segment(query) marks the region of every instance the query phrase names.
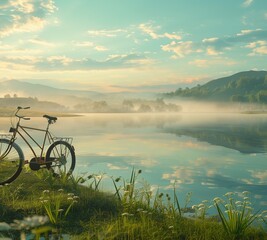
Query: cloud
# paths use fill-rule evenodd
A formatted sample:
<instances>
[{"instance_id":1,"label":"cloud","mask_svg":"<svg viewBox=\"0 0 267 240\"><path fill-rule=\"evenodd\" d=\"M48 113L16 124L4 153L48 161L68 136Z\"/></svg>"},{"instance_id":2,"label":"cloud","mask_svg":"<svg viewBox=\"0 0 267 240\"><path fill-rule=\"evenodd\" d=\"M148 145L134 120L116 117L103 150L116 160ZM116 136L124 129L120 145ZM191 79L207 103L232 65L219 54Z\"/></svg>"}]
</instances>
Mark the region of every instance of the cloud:
<instances>
[{"instance_id":1,"label":"cloud","mask_svg":"<svg viewBox=\"0 0 267 240\"><path fill-rule=\"evenodd\" d=\"M249 173L250 171L252 177L259 180L259 182L258 180L259 184L263 184L266 183L267 177L267 171L265 170L262 171L258 170L260 171L253 170L249 170Z\"/></svg>"},{"instance_id":2,"label":"cloud","mask_svg":"<svg viewBox=\"0 0 267 240\"><path fill-rule=\"evenodd\" d=\"M91 48L96 50L97 51L101 52L106 51L109 49L104 46L94 44L96 43L94 43L89 41L85 41L83 42L74 42L74 45L77 47Z\"/></svg>"},{"instance_id":3,"label":"cloud","mask_svg":"<svg viewBox=\"0 0 267 240\"><path fill-rule=\"evenodd\" d=\"M165 173L162 175L162 179L168 180L173 181L171 180L175 180L176 183L181 184L193 184L194 182L194 170L188 167L181 166L181 167L178 168L178 167L174 169L172 173Z\"/></svg>"},{"instance_id":4,"label":"cloud","mask_svg":"<svg viewBox=\"0 0 267 240\"><path fill-rule=\"evenodd\" d=\"M78 47L93 47L94 45L94 43L89 41L86 41L82 42L75 42L74 45Z\"/></svg>"},{"instance_id":5,"label":"cloud","mask_svg":"<svg viewBox=\"0 0 267 240\"><path fill-rule=\"evenodd\" d=\"M207 55L216 56L222 54L222 52L217 51L212 47L208 47L207 50Z\"/></svg>"},{"instance_id":6,"label":"cloud","mask_svg":"<svg viewBox=\"0 0 267 240\"><path fill-rule=\"evenodd\" d=\"M18 11L28 14L26 13L30 13L34 12L34 8L33 1L31 0L11 0L10 2L10 6L13 7Z\"/></svg>"},{"instance_id":7,"label":"cloud","mask_svg":"<svg viewBox=\"0 0 267 240\"><path fill-rule=\"evenodd\" d=\"M215 37L213 38L206 38L202 40L202 47L207 49L206 50L207 55L217 55L222 54L222 51L225 51L230 50L235 47L248 47L248 45L254 42L259 42L264 41L267 37L267 32L266 30L258 29L253 30L249 29L244 29L246 30L242 30L238 33L232 36L228 36L220 38ZM259 52L264 53L265 51L264 47L261 46L261 49L259 49L255 52L253 53Z\"/></svg>"},{"instance_id":8,"label":"cloud","mask_svg":"<svg viewBox=\"0 0 267 240\"><path fill-rule=\"evenodd\" d=\"M98 45L100 46L96 46L93 48L97 51L101 51L100 52L109 50L105 47L103 46Z\"/></svg>"},{"instance_id":9,"label":"cloud","mask_svg":"<svg viewBox=\"0 0 267 240\"><path fill-rule=\"evenodd\" d=\"M254 0L245 0L242 5L242 6L247 7L248 7L252 4Z\"/></svg>"},{"instance_id":10,"label":"cloud","mask_svg":"<svg viewBox=\"0 0 267 240\"><path fill-rule=\"evenodd\" d=\"M187 41L185 42L181 41L179 42L173 41L169 44L161 46L161 48L163 51L175 53L174 58L177 57L182 58L186 55L190 54L194 52L201 52L201 50L199 49L195 49L192 41Z\"/></svg>"},{"instance_id":11,"label":"cloud","mask_svg":"<svg viewBox=\"0 0 267 240\"><path fill-rule=\"evenodd\" d=\"M127 170L130 168L126 166L123 166L125 167L116 165L109 163L108 162L107 167L111 170Z\"/></svg>"},{"instance_id":12,"label":"cloud","mask_svg":"<svg viewBox=\"0 0 267 240\"><path fill-rule=\"evenodd\" d=\"M262 55L266 55L267 53L267 41L255 41L257 42L252 42L250 43L245 47L250 48L252 49L252 51L249 55L249 56Z\"/></svg>"},{"instance_id":13,"label":"cloud","mask_svg":"<svg viewBox=\"0 0 267 240\"><path fill-rule=\"evenodd\" d=\"M201 41L204 43L212 43L217 41L219 39L216 37L212 38L206 38Z\"/></svg>"},{"instance_id":14,"label":"cloud","mask_svg":"<svg viewBox=\"0 0 267 240\"><path fill-rule=\"evenodd\" d=\"M65 56L53 56L46 58L44 58L40 61L35 64L35 68L42 71L85 71L99 69L113 69L130 68L143 67L143 62L146 58L142 56L134 54L127 55L118 55L109 57L103 61L97 61L89 58L79 59L75 59L69 58Z\"/></svg>"},{"instance_id":15,"label":"cloud","mask_svg":"<svg viewBox=\"0 0 267 240\"><path fill-rule=\"evenodd\" d=\"M55 45L55 44L50 42L35 38L36 39L29 39L28 42L38 45L46 47L54 47Z\"/></svg>"},{"instance_id":16,"label":"cloud","mask_svg":"<svg viewBox=\"0 0 267 240\"><path fill-rule=\"evenodd\" d=\"M106 37L114 37L118 36L118 34L127 32L126 30L120 29L115 29L113 30L88 30L87 32L90 36L99 37L97 36Z\"/></svg>"},{"instance_id":17,"label":"cloud","mask_svg":"<svg viewBox=\"0 0 267 240\"><path fill-rule=\"evenodd\" d=\"M3 4L0 8L2 12L0 16L0 23L1 21L0 30L0 36L1 38L9 36L15 33L29 32L33 32L41 30L48 24L47 20L45 19L47 15L55 11L56 9L54 1L50 0L41 0L37 1L29 0L10 0Z\"/></svg>"},{"instance_id":18,"label":"cloud","mask_svg":"<svg viewBox=\"0 0 267 240\"><path fill-rule=\"evenodd\" d=\"M226 58L225 59L221 58L214 58L209 60L207 59L197 59L189 62L190 65L193 65L200 68L207 68L211 66L220 65L228 66L232 66L237 64L237 62L230 60Z\"/></svg>"},{"instance_id":19,"label":"cloud","mask_svg":"<svg viewBox=\"0 0 267 240\"><path fill-rule=\"evenodd\" d=\"M173 40L181 40L182 38L182 37L174 32L173 33L169 33L165 32L166 33L160 34L159 34L155 32L161 28L159 26L155 27L150 23L143 23L139 25L139 29L143 32L148 35L153 39L165 38Z\"/></svg>"}]
</instances>

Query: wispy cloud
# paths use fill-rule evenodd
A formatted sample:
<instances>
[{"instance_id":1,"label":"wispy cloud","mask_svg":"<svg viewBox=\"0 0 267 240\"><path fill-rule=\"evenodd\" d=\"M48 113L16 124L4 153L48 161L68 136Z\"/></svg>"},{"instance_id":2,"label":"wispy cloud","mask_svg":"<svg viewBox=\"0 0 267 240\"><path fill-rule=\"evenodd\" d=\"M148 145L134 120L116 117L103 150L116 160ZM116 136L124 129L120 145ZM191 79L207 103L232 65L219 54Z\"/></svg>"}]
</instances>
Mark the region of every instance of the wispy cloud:
<instances>
[{"instance_id":1,"label":"wispy cloud","mask_svg":"<svg viewBox=\"0 0 267 240\"><path fill-rule=\"evenodd\" d=\"M246 47L252 49L252 51L249 55L249 56L262 55L267 55L267 41L255 41L257 42L252 42L247 45Z\"/></svg>"},{"instance_id":2,"label":"wispy cloud","mask_svg":"<svg viewBox=\"0 0 267 240\"><path fill-rule=\"evenodd\" d=\"M248 7L252 4L254 0L245 0L242 5L242 6L247 7Z\"/></svg>"},{"instance_id":3,"label":"wispy cloud","mask_svg":"<svg viewBox=\"0 0 267 240\"><path fill-rule=\"evenodd\" d=\"M248 48L253 48L255 42L262 43L267 37L267 32L266 30L258 29L253 30L251 29L245 29L234 35L220 38L217 37L205 39L202 40L203 46L203 48L206 48L206 51L208 55L215 55L222 54L222 53L235 47L242 47L246 46ZM263 48L262 49L258 51L263 53L265 52Z\"/></svg>"},{"instance_id":4,"label":"wispy cloud","mask_svg":"<svg viewBox=\"0 0 267 240\"><path fill-rule=\"evenodd\" d=\"M89 48L93 49L100 52L106 51L109 49L107 48L106 47L101 45L97 45L93 42L89 41L85 41L83 42L74 42L74 46L78 47Z\"/></svg>"},{"instance_id":5,"label":"wispy cloud","mask_svg":"<svg viewBox=\"0 0 267 240\"><path fill-rule=\"evenodd\" d=\"M94 43L89 41L85 41L81 42L74 42L74 45L78 47L93 47L94 45Z\"/></svg>"},{"instance_id":6,"label":"wispy cloud","mask_svg":"<svg viewBox=\"0 0 267 240\"><path fill-rule=\"evenodd\" d=\"M47 41L36 38L34 39L29 39L28 42L31 43L42 46L47 47L54 47L55 45L56 44Z\"/></svg>"},{"instance_id":7,"label":"wispy cloud","mask_svg":"<svg viewBox=\"0 0 267 240\"><path fill-rule=\"evenodd\" d=\"M7 3L0 6L1 11L2 9L2 13L0 16L0 23L1 21L0 30L0 37L2 38L11 35L15 33L32 32L42 30L47 23L46 16L56 10L55 6L54 1L50 0L42 0L38 1L26 0L10 0L5 2Z\"/></svg>"},{"instance_id":8,"label":"wispy cloud","mask_svg":"<svg viewBox=\"0 0 267 240\"><path fill-rule=\"evenodd\" d=\"M188 41L182 42L184 41L177 42L173 41L169 44L161 46L161 48L163 51L170 52L174 53L173 58L182 58L189 54L190 54L194 52L199 52L203 51L200 49L196 49L192 41Z\"/></svg>"},{"instance_id":9,"label":"wispy cloud","mask_svg":"<svg viewBox=\"0 0 267 240\"><path fill-rule=\"evenodd\" d=\"M86 71L98 69L115 69L132 68L136 68L143 67L144 63L151 64L144 56L133 54L123 55L111 56L106 59L102 61L97 61L89 58L77 59L72 58L64 56L52 56L47 58L43 58L33 66L37 69L43 71Z\"/></svg>"},{"instance_id":10,"label":"wispy cloud","mask_svg":"<svg viewBox=\"0 0 267 240\"><path fill-rule=\"evenodd\" d=\"M170 33L164 32L166 33L158 34L157 31L160 30L160 26L154 26L150 23L143 23L139 25L139 29L143 32L148 35L153 39L165 38L173 40L181 40L182 38L181 36L174 32Z\"/></svg>"},{"instance_id":11,"label":"wispy cloud","mask_svg":"<svg viewBox=\"0 0 267 240\"><path fill-rule=\"evenodd\" d=\"M197 59L189 62L190 65L193 65L200 68L206 68L217 65L230 66L236 65L238 63L234 61L227 58L214 58L212 59Z\"/></svg>"},{"instance_id":12,"label":"wispy cloud","mask_svg":"<svg viewBox=\"0 0 267 240\"><path fill-rule=\"evenodd\" d=\"M118 34L127 32L126 30L122 29L116 29L112 30L88 30L87 33L91 36L92 36L99 37L97 36L106 37L114 37L118 36Z\"/></svg>"}]
</instances>

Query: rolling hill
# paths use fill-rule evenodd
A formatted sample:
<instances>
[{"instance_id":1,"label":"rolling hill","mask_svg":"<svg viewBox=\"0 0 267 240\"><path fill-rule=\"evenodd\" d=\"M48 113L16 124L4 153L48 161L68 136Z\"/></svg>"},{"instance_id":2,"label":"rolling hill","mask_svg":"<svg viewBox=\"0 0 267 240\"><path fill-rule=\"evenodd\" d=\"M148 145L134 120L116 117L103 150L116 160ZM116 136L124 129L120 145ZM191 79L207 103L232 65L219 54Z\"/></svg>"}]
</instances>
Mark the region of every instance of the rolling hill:
<instances>
[{"instance_id":1,"label":"rolling hill","mask_svg":"<svg viewBox=\"0 0 267 240\"><path fill-rule=\"evenodd\" d=\"M201 86L201 85L192 88L178 89L176 91L164 94L164 97L169 98L177 97L188 98L197 100L212 101L235 102L244 102L263 103L267 103L267 71L247 71L235 74L231 76L221 78L213 80Z\"/></svg>"}]
</instances>

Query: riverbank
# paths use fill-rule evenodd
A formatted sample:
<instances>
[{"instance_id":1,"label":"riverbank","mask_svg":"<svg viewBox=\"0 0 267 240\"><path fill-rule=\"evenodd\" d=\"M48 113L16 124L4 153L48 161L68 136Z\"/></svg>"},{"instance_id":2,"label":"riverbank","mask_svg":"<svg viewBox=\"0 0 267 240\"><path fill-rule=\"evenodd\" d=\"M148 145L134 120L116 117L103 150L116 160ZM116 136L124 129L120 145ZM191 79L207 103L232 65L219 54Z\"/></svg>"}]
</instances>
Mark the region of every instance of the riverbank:
<instances>
[{"instance_id":1,"label":"riverbank","mask_svg":"<svg viewBox=\"0 0 267 240\"><path fill-rule=\"evenodd\" d=\"M18 239L19 234L23 231L29 234L39 229L40 234L48 235L54 232L67 234L72 239L183 239L212 239L221 240L230 238L218 217L207 217L204 212L199 211L201 206L194 206L194 212L189 205L187 211L191 212L190 218L185 217L185 209L180 207L178 198L174 190L174 195L164 195L158 192L154 197L148 186L141 188L137 186L137 179L141 171L132 171L129 179L110 178L114 185L114 193L104 193L98 190L101 182L101 176L92 175L67 179L63 176L62 178L53 178L47 170L37 172L25 171L12 183L0 188L0 199L1 221L10 224L29 216L49 216L43 226L31 225L25 227L25 222L19 230L10 229L5 232L0 229L0 233L7 235L12 239ZM267 239L267 235L262 226L258 223L252 228L248 227L238 238L231 234L232 239ZM201 203L205 210L206 203Z\"/></svg>"}]
</instances>

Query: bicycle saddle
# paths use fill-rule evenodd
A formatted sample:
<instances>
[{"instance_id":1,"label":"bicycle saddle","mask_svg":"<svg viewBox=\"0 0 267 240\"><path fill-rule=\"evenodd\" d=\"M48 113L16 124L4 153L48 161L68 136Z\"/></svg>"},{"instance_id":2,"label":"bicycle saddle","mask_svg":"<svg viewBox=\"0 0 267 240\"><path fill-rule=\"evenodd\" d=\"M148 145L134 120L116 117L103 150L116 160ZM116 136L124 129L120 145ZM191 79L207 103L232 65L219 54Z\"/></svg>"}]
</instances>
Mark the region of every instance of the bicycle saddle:
<instances>
[{"instance_id":1,"label":"bicycle saddle","mask_svg":"<svg viewBox=\"0 0 267 240\"><path fill-rule=\"evenodd\" d=\"M57 117L55 117L47 115L43 115L44 118L47 118L49 123L54 123L57 119Z\"/></svg>"}]
</instances>

